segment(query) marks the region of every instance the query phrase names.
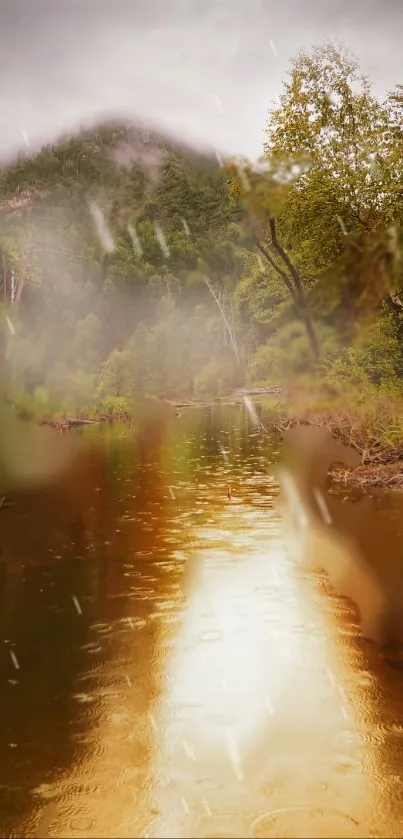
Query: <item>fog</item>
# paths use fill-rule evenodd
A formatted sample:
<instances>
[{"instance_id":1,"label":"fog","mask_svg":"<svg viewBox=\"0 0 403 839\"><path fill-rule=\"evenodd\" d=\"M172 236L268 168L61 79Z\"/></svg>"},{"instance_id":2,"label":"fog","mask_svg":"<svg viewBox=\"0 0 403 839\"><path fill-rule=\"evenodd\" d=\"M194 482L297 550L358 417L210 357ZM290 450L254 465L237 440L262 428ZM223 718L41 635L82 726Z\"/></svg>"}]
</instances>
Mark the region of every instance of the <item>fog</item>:
<instances>
[{"instance_id":1,"label":"fog","mask_svg":"<svg viewBox=\"0 0 403 839\"><path fill-rule=\"evenodd\" d=\"M29 147L54 140L61 134L112 116L143 120L177 137L224 152L258 156L262 146L264 126L270 104L278 96L289 62L298 50L324 40L340 40L356 54L364 73L371 74L376 95L382 95L400 79L402 64L400 38L403 10L400 0L357 0L352 4L345 0L301 2L290 0L277 4L268 0L169 0L110 2L103 0L3 0L0 11L0 112L1 120L0 155L4 160Z\"/></svg>"}]
</instances>

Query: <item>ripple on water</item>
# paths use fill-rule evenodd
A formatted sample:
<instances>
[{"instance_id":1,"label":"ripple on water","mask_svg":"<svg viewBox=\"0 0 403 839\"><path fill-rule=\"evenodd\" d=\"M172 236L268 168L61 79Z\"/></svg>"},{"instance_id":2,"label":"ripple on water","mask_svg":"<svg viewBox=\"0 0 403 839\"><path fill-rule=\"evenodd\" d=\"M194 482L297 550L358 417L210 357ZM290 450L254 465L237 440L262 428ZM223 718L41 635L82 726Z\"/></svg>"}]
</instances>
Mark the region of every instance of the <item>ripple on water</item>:
<instances>
[{"instance_id":1,"label":"ripple on water","mask_svg":"<svg viewBox=\"0 0 403 839\"><path fill-rule=\"evenodd\" d=\"M313 839L330 839L335 836L341 839L352 837L373 836L372 832L362 830L364 826L351 816L339 811L325 810L318 808L314 809L300 806L280 809L262 814L253 821L249 829L249 834L252 839L270 839L270 837L282 837L282 839L305 839L309 836Z\"/></svg>"},{"instance_id":2,"label":"ripple on water","mask_svg":"<svg viewBox=\"0 0 403 839\"><path fill-rule=\"evenodd\" d=\"M73 697L76 701L82 704L91 704L97 701L98 697L93 693L76 693Z\"/></svg>"},{"instance_id":3,"label":"ripple on water","mask_svg":"<svg viewBox=\"0 0 403 839\"><path fill-rule=\"evenodd\" d=\"M85 797L97 794L100 790L100 786L93 782L80 780L78 772L77 775L77 780L73 780L75 776L67 783L65 797L69 799L85 798ZM63 800L61 796L59 800Z\"/></svg>"},{"instance_id":4,"label":"ripple on water","mask_svg":"<svg viewBox=\"0 0 403 839\"><path fill-rule=\"evenodd\" d=\"M366 695L369 691L373 694L375 692L379 693L380 686L378 677L373 673L368 670L357 669L347 677L353 686L355 691L363 691Z\"/></svg>"},{"instance_id":5,"label":"ripple on water","mask_svg":"<svg viewBox=\"0 0 403 839\"><path fill-rule=\"evenodd\" d=\"M112 625L110 624L99 622L100 623L93 624L90 626L90 630L95 630L98 634L103 635L110 634L112 631Z\"/></svg>"},{"instance_id":6,"label":"ripple on water","mask_svg":"<svg viewBox=\"0 0 403 839\"><path fill-rule=\"evenodd\" d=\"M364 771L364 763L356 757L348 755L338 755L331 764L334 772L338 774L362 774Z\"/></svg>"},{"instance_id":7,"label":"ripple on water","mask_svg":"<svg viewBox=\"0 0 403 839\"><path fill-rule=\"evenodd\" d=\"M124 632L143 629L147 623L146 619L136 616L126 616L120 619L120 629L126 631Z\"/></svg>"},{"instance_id":8,"label":"ripple on water","mask_svg":"<svg viewBox=\"0 0 403 839\"><path fill-rule=\"evenodd\" d=\"M163 625L169 625L177 623L180 621L181 615L180 613L173 613L156 611L150 614L150 619L159 623Z\"/></svg>"},{"instance_id":9,"label":"ripple on water","mask_svg":"<svg viewBox=\"0 0 403 839\"><path fill-rule=\"evenodd\" d=\"M345 746L349 746L355 748L366 748L374 744L374 733L370 730L358 731L354 729L345 728L339 731L339 741Z\"/></svg>"},{"instance_id":10,"label":"ripple on water","mask_svg":"<svg viewBox=\"0 0 403 839\"><path fill-rule=\"evenodd\" d=\"M204 791L210 791L212 792L217 790L221 790L224 786L223 782L219 781L216 779L206 776L208 777L203 777L196 780L196 784Z\"/></svg>"},{"instance_id":11,"label":"ripple on water","mask_svg":"<svg viewBox=\"0 0 403 839\"><path fill-rule=\"evenodd\" d=\"M323 792L327 790L329 785L325 782L321 781L317 781L312 783L311 783L308 788L311 792Z\"/></svg>"},{"instance_id":12,"label":"ripple on water","mask_svg":"<svg viewBox=\"0 0 403 839\"><path fill-rule=\"evenodd\" d=\"M77 688L86 684L89 690L93 684L98 684L98 679L102 674L104 669L104 665L102 659L97 661L92 660L91 662L87 661L86 664L86 670L79 676L74 680L74 684Z\"/></svg>"},{"instance_id":13,"label":"ripple on water","mask_svg":"<svg viewBox=\"0 0 403 839\"><path fill-rule=\"evenodd\" d=\"M94 642L90 642L80 647L81 651L86 652L90 654L97 654L101 652L102 650L99 644L98 644Z\"/></svg>"},{"instance_id":14,"label":"ripple on water","mask_svg":"<svg viewBox=\"0 0 403 839\"><path fill-rule=\"evenodd\" d=\"M402 803L401 790L403 777L402 773L401 754L400 749L397 754L393 754L390 761L388 756L382 761L372 761L370 769L371 779L378 794L372 796L372 806L375 811L378 818L386 824L390 823L390 819L393 813L400 815L400 822L402 819Z\"/></svg>"},{"instance_id":15,"label":"ripple on water","mask_svg":"<svg viewBox=\"0 0 403 839\"><path fill-rule=\"evenodd\" d=\"M221 630L210 629L212 630L207 630L199 634L199 640L203 642L212 642L220 640L222 636Z\"/></svg>"},{"instance_id":16,"label":"ripple on water","mask_svg":"<svg viewBox=\"0 0 403 839\"><path fill-rule=\"evenodd\" d=\"M140 587L142 588L131 587L130 596L140 601L146 600L145 601L153 600L158 596L154 589L146 588Z\"/></svg>"},{"instance_id":17,"label":"ripple on water","mask_svg":"<svg viewBox=\"0 0 403 839\"><path fill-rule=\"evenodd\" d=\"M79 753L76 757L78 768L75 774L76 782L87 786L89 782L92 783L92 777L94 772L100 765L105 752L105 747L100 737L93 737L89 738L87 733L73 735L73 739L79 748ZM74 776L69 780L74 781Z\"/></svg>"},{"instance_id":18,"label":"ripple on water","mask_svg":"<svg viewBox=\"0 0 403 839\"><path fill-rule=\"evenodd\" d=\"M93 828L95 824L95 819L90 815L83 815L77 815L70 819L69 823L70 829L78 833L82 836L87 832Z\"/></svg>"},{"instance_id":19,"label":"ripple on water","mask_svg":"<svg viewBox=\"0 0 403 839\"><path fill-rule=\"evenodd\" d=\"M339 615L344 615L349 619L354 621L356 614L356 610L352 602L342 596L336 595L330 585L329 581L324 577L322 579L323 587L327 589L327 597L323 605L326 611L330 611Z\"/></svg>"},{"instance_id":20,"label":"ripple on water","mask_svg":"<svg viewBox=\"0 0 403 839\"><path fill-rule=\"evenodd\" d=\"M376 723L373 727L373 739L386 744L389 738L402 738L400 745L400 747L403 745L403 720L396 720L392 721L381 721Z\"/></svg>"}]
</instances>

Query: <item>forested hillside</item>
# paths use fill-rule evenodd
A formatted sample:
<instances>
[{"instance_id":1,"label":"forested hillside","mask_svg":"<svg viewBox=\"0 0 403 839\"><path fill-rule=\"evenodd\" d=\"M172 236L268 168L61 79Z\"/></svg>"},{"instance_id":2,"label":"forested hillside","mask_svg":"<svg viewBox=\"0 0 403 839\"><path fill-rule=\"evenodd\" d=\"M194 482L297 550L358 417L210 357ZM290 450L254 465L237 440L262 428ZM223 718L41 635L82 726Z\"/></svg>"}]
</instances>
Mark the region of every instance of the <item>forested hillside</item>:
<instances>
[{"instance_id":1,"label":"forested hillside","mask_svg":"<svg viewBox=\"0 0 403 839\"><path fill-rule=\"evenodd\" d=\"M276 108L269 113L263 157L258 165L203 157L136 126L106 125L23 157L0 173L0 242L2 310L8 385L15 403L27 412L81 410L94 406L130 403L131 397L146 394L184 398L225 396L239 385L291 383L306 387L319 382L332 394L354 386L400 395L403 366L403 276L400 244L403 207L403 87L398 85L383 103L377 100L351 57L331 47L320 47L295 59Z\"/></svg>"}]
</instances>

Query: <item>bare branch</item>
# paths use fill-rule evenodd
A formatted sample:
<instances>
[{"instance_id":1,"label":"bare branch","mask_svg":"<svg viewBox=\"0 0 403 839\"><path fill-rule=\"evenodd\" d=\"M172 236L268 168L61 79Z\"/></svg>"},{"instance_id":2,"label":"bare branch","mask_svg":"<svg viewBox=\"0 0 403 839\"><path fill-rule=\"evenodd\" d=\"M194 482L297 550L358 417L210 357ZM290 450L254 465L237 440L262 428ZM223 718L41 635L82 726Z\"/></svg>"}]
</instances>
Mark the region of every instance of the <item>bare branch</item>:
<instances>
[{"instance_id":1,"label":"bare branch","mask_svg":"<svg viewBox=\"0 0 403 839\"><path fill-rule=\"evenodd\" d=\"M205 282L219 310L224 324L227 330L230 340L238 365L241 365L238 347L234 331L228 320L224 307L219 296L213 287L208 277L204 276Z\"/></svg>"},{"instance_id":2,"label":"bare branch","mask_svg":"<svg viewBox=\"0 0 403 839\"><path fill-rule=\"evenodd\" d=\"M294 288L287 274L278 266L276 262L265 247L261 242L257 241L257 246L260 251L264 256L269 263L281 278L283 281L292 297L294 298L296 297Z\"/></svg>"}]
</instances>

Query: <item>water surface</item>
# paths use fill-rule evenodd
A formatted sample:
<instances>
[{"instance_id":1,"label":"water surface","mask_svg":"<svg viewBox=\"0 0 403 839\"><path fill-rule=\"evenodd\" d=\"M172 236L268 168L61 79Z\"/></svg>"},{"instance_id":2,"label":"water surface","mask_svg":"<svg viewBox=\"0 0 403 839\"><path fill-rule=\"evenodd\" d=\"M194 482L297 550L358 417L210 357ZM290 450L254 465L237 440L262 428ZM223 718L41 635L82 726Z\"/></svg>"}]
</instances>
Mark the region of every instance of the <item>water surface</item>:
<instances>
[{"instance_id":1,"label":"water surface","mask_svg":"<svg viewBox=\"0 0 403 839\"><path fill-rule=\"evenodd\" d=\"M305 574L285 553L274 501L277 491L272 466L278 455L278 441L262 440L242 408L215 408L142 422L140 429L106 428L94 435L103 442L89 456L72 492L80 501L78 510L50 488L14 498L14 504L0 511L1 658L0 727L0 836L14 837L307 837L402 836L403 674L361 639L355 607L333 594L324 575ZM368 527L386 532L383 560L400 561L401 496L384 495L378 498Z\"/></svg>"}]
</instances>

